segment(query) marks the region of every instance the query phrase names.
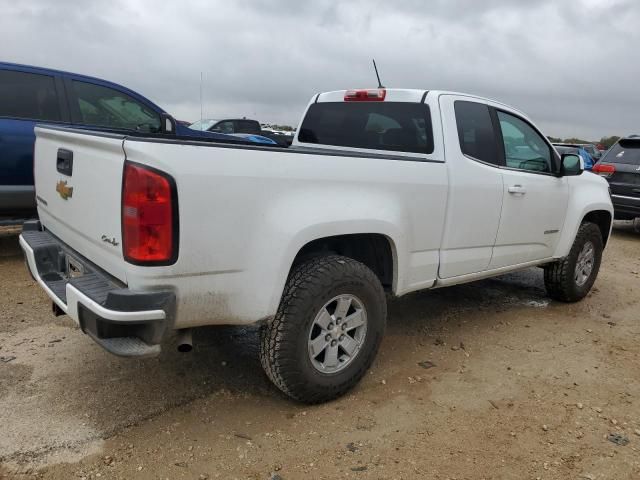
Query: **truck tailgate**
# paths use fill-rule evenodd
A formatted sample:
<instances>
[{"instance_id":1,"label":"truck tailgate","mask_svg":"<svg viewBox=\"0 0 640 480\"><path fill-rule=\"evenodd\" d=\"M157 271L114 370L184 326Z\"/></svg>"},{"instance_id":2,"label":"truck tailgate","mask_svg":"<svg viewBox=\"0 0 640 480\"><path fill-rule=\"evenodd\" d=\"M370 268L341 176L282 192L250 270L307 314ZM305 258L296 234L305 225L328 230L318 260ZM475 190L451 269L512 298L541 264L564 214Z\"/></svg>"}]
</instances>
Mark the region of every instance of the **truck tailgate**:
<instances>
[{"instance_id":1,"label":"truck tailgate","mask_svg":"<svg viewBox=\"0 0 640 480\"><path fill-rule=\"evenodd\" d=\"M36 139L34 155L34 174L39 217L44 227L73 249L118 279L126 283L125 265L121 244L121 194L123 169L125 158L123 147L124 136L89 132L68 131L63 129L35 127Z\"/></svg>"}]
</instances>

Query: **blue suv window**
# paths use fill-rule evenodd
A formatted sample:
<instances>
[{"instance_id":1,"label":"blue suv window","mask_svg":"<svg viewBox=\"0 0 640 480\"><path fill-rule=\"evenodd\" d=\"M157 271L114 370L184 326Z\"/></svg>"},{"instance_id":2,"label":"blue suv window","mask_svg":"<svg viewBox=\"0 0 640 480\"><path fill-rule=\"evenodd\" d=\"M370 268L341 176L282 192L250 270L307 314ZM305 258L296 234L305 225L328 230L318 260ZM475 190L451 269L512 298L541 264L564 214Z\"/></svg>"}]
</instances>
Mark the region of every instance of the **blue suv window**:
<instances>
[{"instance_id":1,"label":"blue suv window","mask_svg":"<svg viewBox=\"0 0 640 480\"><path fill-rule=\"evenodd\" d=\"M138 130L145 132L159 132L161 127L160 115L129 95L114 89L80 81L72 81L80 117L76 122L81 124L124 129Z\"/></svg>"},{"instance_id":2,"label":"blue suv window","mask_svg":"<svg viewBox=\"0 0 640 480\"><path fill-rule=\"evenodd\" d=\"M8 70L0 70L0 117L23 119L57 121L61 120L58 97L56 91L54 77L45 75Z\"/></svg>"}]
</instances>

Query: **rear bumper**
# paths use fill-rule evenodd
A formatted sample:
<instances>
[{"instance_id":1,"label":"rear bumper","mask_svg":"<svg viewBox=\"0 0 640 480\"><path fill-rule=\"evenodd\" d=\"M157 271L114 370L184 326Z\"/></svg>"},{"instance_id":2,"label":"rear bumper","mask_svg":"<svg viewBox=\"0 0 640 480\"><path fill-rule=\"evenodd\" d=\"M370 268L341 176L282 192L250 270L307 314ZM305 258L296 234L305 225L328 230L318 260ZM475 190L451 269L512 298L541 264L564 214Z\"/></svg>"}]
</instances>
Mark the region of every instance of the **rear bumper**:
<instances>
[{"instance_id":1,"label":"rear bumper","mask_svg":"<svg viewBox=\"0 0 640 480\"><path fill-rule=\"evenodd\" d=\"M614 208L614 218L623 220L628 219L632 219L640 216L640 197L635 197L613 194L612 193L611 197Z\"/></svg>"},{"instance_id":2,"label":"rear bumper","mask_svg":"<svg viewBox=\"0 0 640 480\"><path fill-rule=\"evenodd\" d=\"M175 310L175 296L173 292L165 291L134 292L92 264L47 231L41 230L39 221L25 222L20 240L27 266L31 274L55 304L54 311L59 314L65 313L75 320L82 330L100 345L111 353L122 356L151 356L160 353L160 344L167 331ZM83 271L81 275L70 277L67 271L69 257L73 262L74 267Z\"/></svg>"}]
</instances>

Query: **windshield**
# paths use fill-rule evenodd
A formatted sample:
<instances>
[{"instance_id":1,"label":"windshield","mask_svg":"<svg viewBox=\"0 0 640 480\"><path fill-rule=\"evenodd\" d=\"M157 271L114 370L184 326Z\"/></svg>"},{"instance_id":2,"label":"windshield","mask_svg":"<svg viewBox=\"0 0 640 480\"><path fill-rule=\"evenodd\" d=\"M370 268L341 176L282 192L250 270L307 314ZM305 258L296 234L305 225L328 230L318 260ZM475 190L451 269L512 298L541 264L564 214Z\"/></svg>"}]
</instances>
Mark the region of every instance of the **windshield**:
<instances>
[{"instance_id":1,"label":"windshield","mask_svg":"<svg viewBox=\"0 0 640 480\"><path fill-rule=\"evenodd\" d=\"M220 120L212 119L203 119L205 120L200 120L195 122L188 126L192 129L195 130L205 131L208 130Z\"/></svg>"}]
</instances>

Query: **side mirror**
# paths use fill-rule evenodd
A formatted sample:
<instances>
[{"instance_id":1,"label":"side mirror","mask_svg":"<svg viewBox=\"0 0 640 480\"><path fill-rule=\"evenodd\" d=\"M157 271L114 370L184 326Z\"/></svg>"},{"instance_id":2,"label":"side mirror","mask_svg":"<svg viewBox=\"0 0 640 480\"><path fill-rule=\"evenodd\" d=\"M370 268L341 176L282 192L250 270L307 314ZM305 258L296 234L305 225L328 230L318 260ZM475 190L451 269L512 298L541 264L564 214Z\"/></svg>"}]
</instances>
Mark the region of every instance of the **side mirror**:
<instances>
[{"instance_id":1,"label":"side mirror","mask_svg":"<svg viewBox=\"0 0 640 480\"><path fill-rule=\"evenodd\" d=\"M160 113L161 125L161 132L164 134L169 134L176 135L176 120L170 115L166 113Z\"/></svg>"},{"instance_id":2,"label":"side mirror","mask_svg":"<svg viewBox=\"0 0 640 480\"><path fill-rule=\"evenodd\" d=\"M582 157L578 155L574 154L563 154L561 158L561 163L560 176L576 176L581 174L584 170L584 161Z\"/></svg>"}]
</instances>

